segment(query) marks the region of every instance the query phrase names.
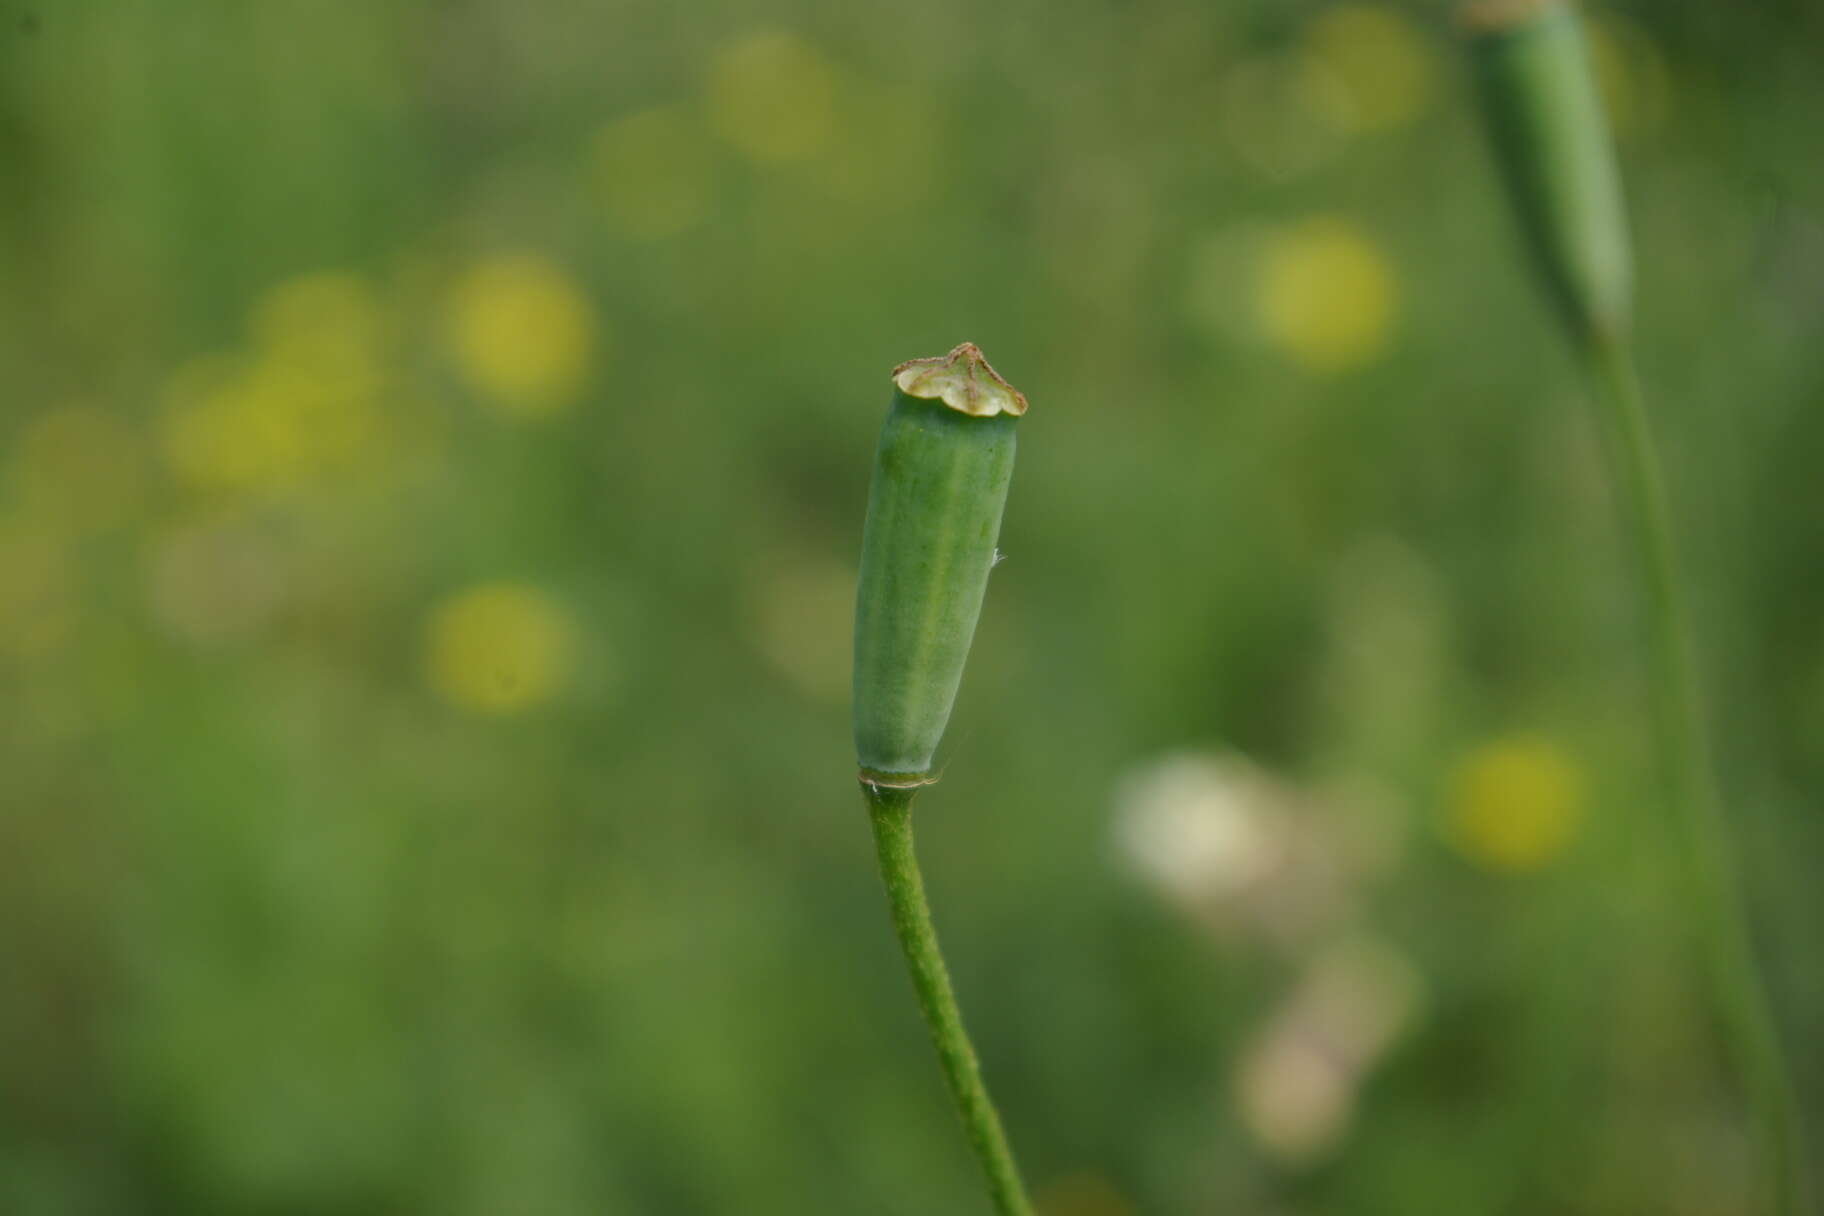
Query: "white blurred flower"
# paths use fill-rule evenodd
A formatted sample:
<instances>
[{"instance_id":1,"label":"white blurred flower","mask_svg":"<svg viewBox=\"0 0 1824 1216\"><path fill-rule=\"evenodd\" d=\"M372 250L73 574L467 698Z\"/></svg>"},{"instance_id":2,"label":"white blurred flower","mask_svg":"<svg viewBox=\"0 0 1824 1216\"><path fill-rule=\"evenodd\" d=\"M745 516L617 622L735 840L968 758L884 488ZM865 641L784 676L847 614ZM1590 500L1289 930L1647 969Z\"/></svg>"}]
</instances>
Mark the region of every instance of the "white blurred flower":
<instances>
[{"instance_id":1,"label":"white blurred flower","mask_svg":"<svg viewBox=\"0 0 1824 1216\"><path fill-rule=\"evenodd\" d=\"M1253 936L1279 949L1296 950L1331 933L1349 911L1352 884L1342 840L1306 795L1238 754L1172 754L1138 768L1120 783L1115 794L1115 844L1135 871L1219 936Z\"/></svg>"},{"instance_id":2,"label":"white blurred flower","mask_svg":"<svg viewBox=\"0 0 1824 1216\"><path fill-rule=\"evenodd\" d=\"M1277 793L1255 768L1242 758L1181 754L1162 759L1124 779L1117 792L1117 838L1122 849L1140 873L1180 899L1195 902L1209 895L1232 896L1246 889L1274 868L1280 848L1275 825Z\"/></svg>"},{"instance_id":3,"label":"white blurred flower","mask_svg":"<svg viewBox=\"0 0 1824 1216\"><path fill-rule=\"evenodd\" d=\"M1312 957L1293 991L1267 1020L1239 1058L1233 1082L1233 1097L1241 1120L1267 1153L1291 1165L1311 1161L1337 1144L1349 1130L1359 1087L1414 1018L1423 992L1421 977L1408 957L1391 944L1374 937L1359 935L1338 940Z\"/></svg>"},{"instance_id":4,"label":"white blurred flower","mask_svg":"<svg viewBox=\"0 0 1824 1216\"><path fill-rule=\"evenodd\" d=\"M1275 1023L1242 1056L1235 1079L1235 1101L1242 1121L1261 1146L1273 1157L1290 1162L1308 1161L1336 1142L1352 1117L1355 1085L1351 1071L1327 1055L1323 1042L1305 1037L1300 1026Z\"/></svg>"}]
</instances>

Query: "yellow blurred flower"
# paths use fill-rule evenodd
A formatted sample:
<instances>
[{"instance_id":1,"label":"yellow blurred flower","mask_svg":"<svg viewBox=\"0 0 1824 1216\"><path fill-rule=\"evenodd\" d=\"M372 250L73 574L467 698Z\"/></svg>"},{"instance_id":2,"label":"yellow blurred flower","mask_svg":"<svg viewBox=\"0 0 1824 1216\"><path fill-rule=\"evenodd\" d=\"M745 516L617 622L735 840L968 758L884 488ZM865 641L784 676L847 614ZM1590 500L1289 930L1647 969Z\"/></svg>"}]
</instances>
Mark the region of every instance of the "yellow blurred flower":
<instances>
[{"instance_id":1,"label":"yellow blurred flower","mask_svg":"<svg viewBox=\"0 0 1824 1216\"><path fill-rule=\"evenodd\" d=\"M1518 735L1497 739L1476 748L1458 762L1450 782L1445 824L1447 837L1466 858L1487 868L1512 873L1537 871L1562 854L1576 834L1583 814L1583 779L1577 764L1551 740L1533 736Z\"/></svg>"},{"instance_id":2,"label":"yellow blurred flower","mask_svg":"<svg viewBox=\"0 0 1824 1216\"><path fill-rule=\"evenodd\" d=\"M779 164L808 160L820 154L830 142L836 126L836 75L827 60L814 48L793 34L769 31L750 35L718 52L710 72L708 96L711 118L718 131L738 150L758 163Z\"/></svg>"},{"instance_id":3,"label":"yellow blurred flower","mask_svg":"<svg viewBox=\"0 0 1824 1216\"><path fill-rule=\"evenodd\" d=\"M360 276L346 272L318 272L291 279L266 292L252 308L248 327L256 350L267 361L297 367L322 383L326 390L342 397L370 396L380 390L386 338L384 312L369 283Z\"/></svg>"},{"instance_id":4,"label":"yellow blurred flower","mask_svg":"<svg viewBox=\"0 0 1824 1216\"><path fill-rule=\"evenodd\" d=\"M425 675L431 687L454 706L477 713L504 715L518 713L549 701L567 682L575 648L575 631L568 613L555 599L536 587L497 581L472 587L442 602L427 623L424 655Z\"/></svg>"},{"instance_id":5,"label":"yellow blurred flower","mask_svg":"<svg viewBox=\"0 0 1824 1216\"><path fill-rule=\"evenodd\" d=\"M590 370L598 326L593 308L577 284L561 267L539 255L518 254L493 257L472 267L455 286L448 305L449 329L452 345L462 371L496 405L511 414L534 415L558 411L572 403Z\"/></svg>"},{"instance_id":6,"label":"yellow blurred flower","mask_svg":"<svg viewBox=\"0 0 1824 1216\"><path fill-rule=\"evenodd\" d=\"M165 459L179 479L195 484L228 483L244 480L241 470L224 468L228 454L219 432L222 416L230 412L223 400L228 387L238 375L239 361L226 355L204 355L186 361L170 376L164 388L161 439Z\"/></svg>"},{"instance_id":7,"label":"yellow blurred flower","mask_svg":"<svg viewBox=\"0 0 1824 1216\"><path fill-rule=\"evenodd\" d=\"M1350 219L1338 216L1318 216L1275 231L1267 237L1257 268L1255 307L1259 330L1268 341L1313 370L1335 372L1366 363L1381 354L1387 346L1398 309L1396 271L1378 244Z\"/></svg>"},{"instance_id":8,"label":"yellow blurred flower","mask_svg":"<svg viewBox=\"0 0 1824 1216\"><path fill-rule=\"evenodd\" d=\"M592 166L597 190L611 223L625 235L647 241L677 235L701 223L709 214L714 194L715 158L709 137L696 118L674 106L646 110L611 122L600 130L594 141Z\"/></svg>"},{"instance_id":9,"label":"yellow blurred flower","mask_svg":"<svg viewBox=\"0 0 1824 1216\"><path fill-rule=\"evenodd\" d=\"M164 430L165 452L174 472L183 480L200 487L248 491L290 489L312 477L344 466L364 450L377 422L375 400L366 396L348 396L301 366L281 361L240 362L212 360L186 368L171 384ZM220 378L209 382L204 368L219 372Z\"/></svg>"},{"instance_id":10,"label":"yellow blurred flower","mask_svg":"<svg viewBox=\"0 0 1824 1216\"><path fill-rule=\"evenodd\" d=\"M241 491L283 490L344 469L370 453L382 425L382 404L388 376L382 311L366 281L353 274L328 272L303 276L270 289L253 306L249 319L250 349L244 353L204 356L181 367L166 385L162 438L166 458L179 479L197 487Z\"/></svg>"},{"instance_id":11,"label":"yellow blurred flower","mask_svg":"<svg viewBox=\"0 0 1824 1216\"><path fill-rule=\"evenodd\" d=\"M1421 31L1400 10L1381 4L1349 3L1329 7L1312 22L1305 34L1299 98L1306 107L1341 130L1353 132L1389 130L1409 123L1421 113L1431 97L1436 72L1435 55Z\"/></svg>"},{"instance_id":12,"label":"yellow blurred flower","mask_svg":"<svg viewBox=\"0 0 1824 1216\"><path fill-rule=\"evenodd\" d=\"M48 527L72 531L97 530L129 522L142 501L145 477L139 438L120 418L106 410L90 406L68 406L47 411L28 422L19 436L11 465L12 480L21 497L22 505Z\"/></svg>"}]
</instances>

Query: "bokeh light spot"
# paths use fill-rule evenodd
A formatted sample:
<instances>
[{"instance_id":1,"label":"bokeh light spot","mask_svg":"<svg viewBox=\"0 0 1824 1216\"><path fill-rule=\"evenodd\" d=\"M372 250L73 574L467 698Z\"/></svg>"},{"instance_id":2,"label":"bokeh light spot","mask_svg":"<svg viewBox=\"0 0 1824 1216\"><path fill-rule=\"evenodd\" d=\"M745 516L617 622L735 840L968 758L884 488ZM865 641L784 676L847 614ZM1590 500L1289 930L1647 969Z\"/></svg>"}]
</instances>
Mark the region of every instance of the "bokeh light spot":
<instances>
[{"instance_id":1,"label":"bokeh light spot","mask_svg":"<svg viewBox=\"0 0 1824 1216\"><path fill-rule=\"evenodd\" d=\"M266 292L250 309L249 330L252 340L247 351L199 358L178 369L166 386L162 438L165 457L178 479L196 488L237 491L283 491L348 468L372 453L383 428L382 402L389 382L386 335L380 306L363 278L344 272L319 272L295 278Z\"/></svg>"},{"instance_id":2,"label":"bokeh light spot","mask_svg":"<svg viewBox=\"0 0 1824 1216\"><path fill-rule=\"evenodd\" d=\"M593 152L596 187L610 224L624 235L650 241L680 234L700 224L710 212L715 186L714 154L708 135L696 118L673 106L646 110L608 123L596 136Z\"/></svg>"},{"instance_id":3,"label":"bokeh light spot","mask_svg":"<svg viewBox=\"0 0 1824 1216\"><path fill-rule=\"evenodd\" d=\"M763 32L749 36L723 49L713 61L708 88L709 107L716 129L741 153L761 164L782 164L813 159L829 144L836 127L834 70L820 53L797 36L781 32Z\"/></svg>"},{"instance_id":4,"label":"bokeh light spot","mask_svg":"<svg viewBox=\"0 0 1824 1216\"><path fill-rule=\"evenodd\" d=\"M1257 269L1256 316L1263 336L1281 351L1315 371L1336 372L1366 363L1385 352L1397 313L1397 283L1394 267L1379 245L1354 222L1340 216L1318 216L1276 231L1267 237Z\"/></svg>"},{"instance_id":5,"label":"bokeh light spot","mask_svg":"<svg viewBox=\"0 0 1824 1216\"><path fill-rule=\"evenodd\" d=\"M451 704L474 713L501 715L519 713L549 701L566 683L575 647L575 633L569 614L557 600L539 589L522 584L499 582L478 585L455 595L437 607L427 625L424 657L426 677L432 688Z\"/></svg>"},{"instance_id":6,"label":"bokeh light spot","mask_svg":"<svg viewBox=\"0 0 1824 1216\"><path fill-rule=\"evenodd\" d=\"M1431 97L1436 70L1432 48L1412 21L1393 7L1371 4L1341 4L1322 12L1307 29L1299 96L1306 107L1344 132L1384 131L1406 125L1420 115Z\"/></svg>"},{"instance_id":7,"label":"bokeh light spot","mask_svg":"<svg viewBox=\"0 0 1824 1216\"><path fill-rule=\"evenodd\" d=\"M364 278L349 272L327 271L303 275L274 287L257 300L250 314L249 328L255 349L268 361L298 366L342 396L354 397L375 393L381 376L385 338L384 314L372 288Z\"/></svg>"},{"instance_id":8,"label":"bokeh light spot","mask_svg":"<svg viewBox=\"0 0 1824 1216\"><path fill-rule=\"evenodd\" d=\"M1446 836L1466 858L1488 869L1511 873L1535 872L1561 855L1576 834L1583 814L1583 779L1575 762L1551 740L1530 736L1514 736L1488 742L1461 758L1452 775L1447 809Z\"/></svg>"},{"instance_id":9,"label":"bokeh light spot","mask_svg":"<svg viewBox=\"0 0 1824 1216\"><path fill-rule=\"evenodd\" d=\"M593 307L578 285L560 266L539 255L520 254L498 256L473 266L454 287L448 307L451 344L464 375L482 391L489 402L507 412L522 415L548 414L572 404L591 368L599 326Z\"/></svg>"}]
</instances>

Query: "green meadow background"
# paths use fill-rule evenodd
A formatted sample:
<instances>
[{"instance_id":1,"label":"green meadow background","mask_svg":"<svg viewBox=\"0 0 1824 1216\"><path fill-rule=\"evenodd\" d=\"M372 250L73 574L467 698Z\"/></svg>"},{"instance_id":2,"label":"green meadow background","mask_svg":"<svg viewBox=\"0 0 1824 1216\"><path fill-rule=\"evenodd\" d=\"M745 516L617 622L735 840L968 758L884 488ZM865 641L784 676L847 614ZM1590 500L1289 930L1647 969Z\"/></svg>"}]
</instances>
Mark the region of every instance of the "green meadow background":
<instances>
[{"instance_id":1,"label":"green meadow background","mask_svg":"<svg viewBox=\"0 0 1824 1216\"><path fill-rule=\"evenodd\" d=\"M962 1000L1043 1216L1534 1214L1729 1216L1747 1211L1747 1126L1703 988L1647 743L1629 578L1588 408L1562 341L1521 263L1480 136L1448 7L1347 0L672 3L644 0L3 0L0 4L0 1211L28 1216L147 1214L964 1214L985 1209L890 936L847 737L848 624L867 477L894 363L975 340L1032 402L990 597L936 787L920 799L921 850ZM1729 813L1775 1004L1824 1156L1824 481L1823 9L1797 0L1743 4L1591 4L1638 241L1643 368L1675 482Z\"/></svg>"}]
</instances>

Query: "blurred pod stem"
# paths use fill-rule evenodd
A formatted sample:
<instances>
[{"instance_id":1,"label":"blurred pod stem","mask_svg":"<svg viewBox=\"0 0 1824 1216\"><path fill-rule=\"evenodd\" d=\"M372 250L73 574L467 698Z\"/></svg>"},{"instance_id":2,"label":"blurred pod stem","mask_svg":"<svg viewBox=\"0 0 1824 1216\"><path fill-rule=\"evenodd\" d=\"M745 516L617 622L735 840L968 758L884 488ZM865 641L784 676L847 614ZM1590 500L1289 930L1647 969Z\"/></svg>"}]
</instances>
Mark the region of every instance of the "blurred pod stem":
<instances>
[{"instance_id":1,"label":"blurred pod stem","mask_svg":"<svg viewBox=\"0 0 1824 1216\"><path fill-rule=\"evenodd\" d=\"M1729 1039L1757 1127L1764 1210L1786 1216L1809 1211L1796 1097L1755 953L1726 824L1718 799L1665 480L1637 375L1631 335L1632 269L1620 176L1581 21L1569 0L1484 0L1461 10L1491 138L1523 234L1548 294L1567 325L1599 409L1609 461L1644 587L1656 742L1704 961L1721 1025Z\"/></svg>"},{"instance_id":2,"label":"blurred pod stem","mask_svg":"<svg viewBox=\"0 0 1824 1216\"><path fill-rule=\"evenodd\" d=\"M1631 354L1625 343L1594 341L1584 351L1591 383L1603 411L1606 440L1644 582L1654 691L1653 718L1664 779L1682 830L1681 852L1705 964L1709 970L1720 1023L1729 1037L1756 1122L1764 1175L1765 1210L1784 1216L1810 1212L1797 1102L1777 1025L1768 1001L1737 876L1734 851L1717 792L1691 638L1692 634L1664 479Z\"/></svg>"}]
</instances>

